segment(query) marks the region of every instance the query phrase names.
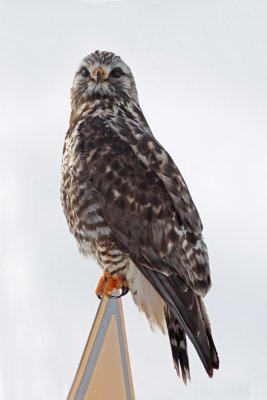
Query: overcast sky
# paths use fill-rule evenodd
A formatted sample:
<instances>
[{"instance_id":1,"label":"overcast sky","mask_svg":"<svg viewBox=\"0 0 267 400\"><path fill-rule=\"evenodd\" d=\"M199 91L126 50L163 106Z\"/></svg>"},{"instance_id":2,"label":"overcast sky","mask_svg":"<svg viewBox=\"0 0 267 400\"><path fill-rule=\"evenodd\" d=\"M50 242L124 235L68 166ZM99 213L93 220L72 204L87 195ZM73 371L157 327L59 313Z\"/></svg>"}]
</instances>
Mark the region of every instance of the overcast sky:
<instances>
[{"instance_id":1,"label":"overcast sky","mask_svg":"<svg viewBox=\"0 0 267 400\"><path fill-rule=\"evenodd\" d=\"M189 347L192 383L185 387L175 375L167 336L152 333L128 295L123 300L136 400L226 400L263 400L267 392L267 320L267 255L266 213L267 195L266 129L267 83L267 6L265 0L224 0L122 1L0 0L0 103L1 111L0 180L1 258L0 281L0 400L64 400L72 383L98 304L94 291L101 272L95 261L81 257L68 229L59 200L61 154L70 111L69 91L76 68L82 58L96 49L115 51L130 66L135 77L142 109L156 137L171 154L184 176L201 216L210 255L213 285L206 299L214 336L222 365L212 380L208 378L193 348Z\"/></svg>"}]
</instances>

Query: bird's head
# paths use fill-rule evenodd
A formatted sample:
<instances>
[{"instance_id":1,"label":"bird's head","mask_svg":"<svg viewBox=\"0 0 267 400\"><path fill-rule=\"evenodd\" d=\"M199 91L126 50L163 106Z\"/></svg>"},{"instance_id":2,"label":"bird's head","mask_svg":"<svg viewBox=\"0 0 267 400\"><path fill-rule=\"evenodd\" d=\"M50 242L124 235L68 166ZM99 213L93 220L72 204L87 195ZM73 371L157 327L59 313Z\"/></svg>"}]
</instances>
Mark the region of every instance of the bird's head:
<instances>
[{"instance_id":1,"label":"bird's head","mask_svg":"<svg viewBox=\"0 0 267 400\"><path fill-rule=\"evenodd\" d=\"M122 60L120 57L111 52L97 50L83 59L75 75L73 85L71 91L72 108L82 107L84 104L93 102L96 100L112 104L121 102L123 103L131 101L138 103L138 97L134 79L130 69Z\"/></svg>"}]
</instances>

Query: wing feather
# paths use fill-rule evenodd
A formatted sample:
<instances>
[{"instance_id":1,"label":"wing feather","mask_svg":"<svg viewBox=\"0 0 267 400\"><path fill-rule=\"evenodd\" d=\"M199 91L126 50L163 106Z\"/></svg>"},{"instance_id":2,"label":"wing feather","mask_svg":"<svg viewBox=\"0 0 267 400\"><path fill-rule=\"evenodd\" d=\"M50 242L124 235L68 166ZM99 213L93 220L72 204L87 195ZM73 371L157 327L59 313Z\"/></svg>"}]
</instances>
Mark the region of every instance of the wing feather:
<instances>
[{"instance_id":1,"label":"wing feather","mask_svg":"<svg viewBox=\"0 0 267 400\"><path fill-rule=\"evenodd\" d=\"M89 154L88 159L84 158L83 171L99 193L99 197L105 217L113 232L124 245L128 251L142 252L145 256L148 268L156 270L166 275L177 274L182 277L189 286L199 294L205 295L210 286L210 275L207 251L201 235L202 225L197 211L182 177L174 163L168 154L148 132L140 132L134 122L126 122L119 118L115 125L114 117L104 119L100 116L83 122L79 129L79 137L81 144L82 154ZM155 254L159 260L155 266ZM139 146L138 135L141 137Z\"/></svg>"},{"instance_id":2,"label":"wing feather","mask_svg":"<svg viewBox=\"0 0 267 400\"><path fill-rule=\"evenodd\" d=\"M182 224L189 230L196 233L202 233L202 225L200 217L191 197L186 184L182 176L177 167L168 153L156 140L149 129L140 131L140 126L130 119L127 124L124 118L117 118L113 121L111 121L111 125L119 137L129 145L138 159L159 177L173 201L173 204L180 218Z\"/></svg>"}]
</instances>

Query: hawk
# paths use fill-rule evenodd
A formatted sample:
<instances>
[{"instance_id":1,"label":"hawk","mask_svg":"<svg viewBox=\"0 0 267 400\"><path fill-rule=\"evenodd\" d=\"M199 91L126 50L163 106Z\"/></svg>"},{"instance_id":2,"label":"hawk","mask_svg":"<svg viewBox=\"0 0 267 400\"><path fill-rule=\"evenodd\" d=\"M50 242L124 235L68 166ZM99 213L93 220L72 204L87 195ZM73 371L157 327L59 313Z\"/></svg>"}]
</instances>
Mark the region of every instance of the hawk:
<instances>
[{"instance_id":1,"label":"hawk","mask_svg":"<svg viewBox=\"0 0 267 400\"><path fill-rule=\"evenodd\" d=\"M70 230L76 238L80 251L85 255L93 255L105 272L95 292L101 296L106 280L111 281L113 287L121 288L121 296L130 291L136 305L146 316L152 328L159 327L163 332L168 331L175 369L186 384L190 376L186 337L191 340L209 376L219 367L219 360L212 336L210 324L203 300L211 285L207 248L202 237L202 223L184 180L172 158L154 137L140 107L134 78L130 69L119 56L107 51L96 51L83 59L75 75L71 93L71 107L70 126L65 138L62 167L61 201Z\"/></svg>"}]
</instances>

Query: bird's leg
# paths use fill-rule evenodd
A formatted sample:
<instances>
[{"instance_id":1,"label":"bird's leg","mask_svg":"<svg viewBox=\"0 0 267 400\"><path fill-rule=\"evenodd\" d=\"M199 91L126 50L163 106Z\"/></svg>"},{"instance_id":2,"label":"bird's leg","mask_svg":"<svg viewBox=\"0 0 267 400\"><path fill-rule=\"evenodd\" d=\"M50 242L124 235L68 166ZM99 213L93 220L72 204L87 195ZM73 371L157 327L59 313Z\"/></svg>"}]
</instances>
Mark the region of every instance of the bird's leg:
<instances>
[{"instance_id":1,"label":"bird's leg","mask_svg":"<svg viewBox=\"0 0 267 400\"><path fill-rule=\"evenodd\" d=\"M108 294L112 291L113 287L113 278L112 280L111 275L108 271L104 271L104 272L98 283L97 287L95 292L97 296L101 299L105 289L106 287L106 294Z\"/></svg>"},{"instance_id":2,"label":"bird's leg","mask_svg":"<svg viewBox=\"0 0 267 400\"><path fill-rule=\"evenodd\" d=\"M104 271L103 275L100 279L97 286L95 293L96 293L97 297L101 299L103 294L110 298L118 298L128 293L129 289L124 284L124 282L122 278L118 277L112 277L111 273L107 272L109 271ZM122 289L122 291L120 295L116 296L113 296L109 293L111 293L113 289Z\"/></svg>"}]
</instances>

